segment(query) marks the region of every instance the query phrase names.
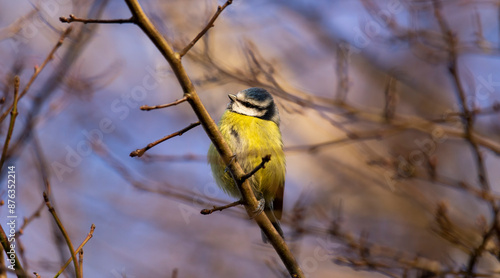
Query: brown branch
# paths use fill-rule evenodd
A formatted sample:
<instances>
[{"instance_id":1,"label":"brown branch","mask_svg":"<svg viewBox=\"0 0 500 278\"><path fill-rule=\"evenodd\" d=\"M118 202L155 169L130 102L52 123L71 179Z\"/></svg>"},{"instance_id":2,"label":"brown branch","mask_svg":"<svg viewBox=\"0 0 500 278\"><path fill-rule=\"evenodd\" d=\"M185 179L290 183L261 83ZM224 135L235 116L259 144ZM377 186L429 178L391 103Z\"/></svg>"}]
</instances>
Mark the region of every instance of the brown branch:
<instances>
[{"instance_id":1,"label":"brown branch","mask_svg":"<svg viewBox=\"0 0 500 278\"><path fill-rule=\"evenodd\" d=\"M217 10L205 27L191 42L178 53L181 58L198 42L198 40L204 36L210 28L214 27L214 23L218 17L227 6L231 5L233 0L227 0L225 4L222 6L218 6Z\"/></svg>"},{"instance_id":2,"label":"brown branch","mask_svg":"<svg viewBox=\"0 0 500 278\"><path fill-rule=\"evenodd\" d=\"M262 159L261 163L258 165L251 171L240 178L240 183L242 183L248 179L261 169L265 168L265 164L271 160L271 155L269 154L262 158Z\"/></svg>"},{"instance_id":3,"label":"brown branch","mask_svg":"<svg viewBox=\"0 0 500 278\"><path fill-rule=\"evenodd\" d=\"M481 186L484 190L489 190L490 188L482 155L478 145L473 135L474 131L474 115L468 107L466 99L466 94L459 76L458 67L457 39L451 30L441 13L441 2L438 0L433 0L434 8L434 13L444 37L445 40L448 45L449 61L448 69L453 79L456 89L460 106L462 110L462 120L464 127L464 133L466 141L469 143L475 156L478 174L478 178Z\"/></svg>"},{"instance_id":4,"label":"brown branch","mask_svg":"<svg viewBox=\"0 0 500 278\"><path fill-rule=\"evenodd\" d=\"M79 265L80 270L81 268L80 277L76 277L79 278L83 278L83 254L84 252L82 248L81 250L80 248L78 261Z\"/></svg>"},{"instance_id":5,"label":"brown branch","mask_svg":"<svg viewBox=\"0 0 500 278\"><path fill-rule=\"evenodd\" d=\"M9 125L8 132L6 136L2 153L0 160L0 172L3 168L3 165L6 159L7 155L8 148L12 135L15 123L16 118L18 114L17 106L19 97L19 90L20 80L19 76L15 76L14 81L14 98L12 106L12 110L10 111L11 117Z\"/></svg>"},{"instance_id":6,"label":"brown branch","mask_svg":"<svg viewBox=\"0 0 500 278\"><path fill-rule=\"evenodd\" d=\"M181 55L175 53L169 44L165 39L158 31L143 11L137 0L126 0L126 2L137 24L152 41L171 66L172 70L175 74L184 93L210 139L220 155L223 161L228 167L231 173L239 180L245 173L237 161L232 161L233 153L222 136L216 124L210 116L200 99L191 80L187 74L181 62ZM278 254L292 277L304 277L303 273L287 245L265 214L261 213L253 218L267 237ZM253 193L251 186L247 180L241 184L237 184L243 199L248 216L254 216L259 204Z\"/></svg>"},{"instance_id":7,"label":"brown branch","mask_svg":"<svg viewBox=\"0 0 500 278\"><path fill-rule=\"evenodd\" d=\"M187 97L186 96L182 98L173 102L166 104L154 106L150 106L144 105L139 108L144 111L149 111L155 109L167 108L168 107L177 105L186 101L187 101Z\"/></svg>"},{"instance_id":8,"label":"brown branch","mask_svg":"<svg viewBox=\"0 0 500 278\"><path fill-rule=\"evenodd\" d=\"M38 167L37 167L44 184L44 187L42 191L45 191L50 197L51 188L49 178L49 173L47 161L42 151L39 140L38 140L37 136L33 136L33 145ZM23 223L19 229L16 233L18 235L24 234L24 229L36 218L40 217L41 212L45 206L45 201L42 201L36 210L29 216L23 218Z\"/></svg>"},{"instance_id":9,"label":"brown branch","mask_svg":"<svg viewBox=\"0 0 500 278\"><path fill-rule=\"evenodd\" d=\"M44 61L40 66L36 66L34 72L32 76L20 94L19 98L22 98L28 91L30 87L40 73L45 67L48 63L48 62L52 60L56 51L59 49L62 44L64 40L70 33L72 29L71 27L68 27L61 35L58 41L54 47L52 49ZM0 117L0 122L2 122L5 118L7 116L8 110L12 109L13 105L11 105L4 114L3 113Z\"/></svg>"},{"instance_id":10,"label":"brown branch","mask_svg":"<svg viewBox=\"0 0 500 278\"><path fill-rule=\"evenodd\" d=\"M64 226L60 220L55 210L52 205L46 192L43 192L43 197L46 205L49 211L52 215L64 238L71 254L74 264L75 269L76 277L81 277L81 271L79 267L78 262L76 259L76 255L75 250L67 232Z\"/></svg>"},{"instance_id":11,"label":"brown branch","mask_svg":"<svg viewBox=\"0 0 500 278\"><path fill-rule=\"evenodd\" d=\"M159 144L167 140L176 136L180 136L184 134L184 133L197 126L200 125L200 122L196 122L191 124L187 127L181 130L166 136L154 142L149 144L145 147L141 149L138 149L130 153L131 158L132 157L137 157L135 156L141 157L146 151Z\"/></svg>"},{"instance_id":12,"label":"brown branch","mask_svg":"<svg viewBox=\"0 0 500 278\"><path fill-rule=\"evenodd\" d=\"M93 237L93 233L95 229L95 225L93 224L92 224L89 232L87 235L87 236L77 249L76 248L74 255L72 252L72 255L67 261L61 268L58 272L54 277L55 278L59 277L59 276L71 262L74 258L78 252L80 252L85 244Z\"/></svg>"},{"instance_id":13,"label":"brown branch","mask_svg":"<svg viewBox=\"0 0 500 278\"><path fill-rule=\"evenodd\" d=\"M463 124L465 138L472 150L475 157L477 170L478 180L483 191L490 192L490 186L487 175L486 168L482 154L476 141L474 135L474 115L471 111L474 107L469 108L467 103L465 89L463 88L458 69L458 62L457 39L450 28L441 12L441 1L437 0L433 0L434 13L439 25L445 41L448 46L448 57L449 61L448 69L452 77L456 88L458 99L463 115L461 116ZM475 267L486 248L486 245L495 234L498 223L498 218L499 208L495 201L490 201L489 204L492 211L492 222L488 232L482 235L482 241L480 245L472 250L466 268L466 277L475 277Z\"/></svg>"},{"instance_id":14,"label":"brown branch","mask_svg":"<svg viewBox=\"0 0 500 278\"><path fill-rule=\"evenodd\" d=\"M336 74L339 80L337 86L336 99L341 102L345 102L349 91L349 72L348 68L349 64L349 50L350 52L349 45L345 42L337 44L336 55L336 64L335 71L336 69Z\"/></svg>"},{"instance_id":15,"label":"brown branch","mask_svg":"<svg viewBox=\"0 0 500 278\"><path fill-rule=\"evenodd\" d=\"M221 206L213 206L213 208L211 209L204 209L199 212L204 215L208 215L216 211L221 211L225 209L244 204L242 200L238 200L238 201L231 203L227 205Z\"/></svg>"},{"instance_id":16,"label":"brown branch","mask_svg":"<svg viewBox=\"0 0 500 278\"><path fill-rule=\"evenodd\" d=\"M135 19L132 17L128 19L89 19L79 18L72 14L70 14L69 17L59 17L60 22L66 23L79 22L86 24L90 23L109 24L118 24L131 23L135 23Z\"/></svg>"},{"instance_id":17,"label":"brown branch","mask_svg":"<svg viewBox=\"0 0 500 278\"><path fill-rule=\"evenodd\" d=\"M392 76L390 76L386 86L385 93L385 102L384 113L384 117L387 122L390 122L394 117L398 100L398 97L396 89L397 79Z\"/></svg>"},{"instance_id":18,"label":"brown branch","mask_svg":"<svg viewBox=\"0 0 500 278\"><path fill-rule=\"evenodd\" d=\"M0 241L6 255L9 258L11 254L9 254L10 252L10 244L3 228L1 224L0 226ZM14 258L14 266L15 272L18 278L26 278L28 277L26 273L22 267L19 260L18 259L17 253L13 252Z\"/></svg>"}]
</instances>

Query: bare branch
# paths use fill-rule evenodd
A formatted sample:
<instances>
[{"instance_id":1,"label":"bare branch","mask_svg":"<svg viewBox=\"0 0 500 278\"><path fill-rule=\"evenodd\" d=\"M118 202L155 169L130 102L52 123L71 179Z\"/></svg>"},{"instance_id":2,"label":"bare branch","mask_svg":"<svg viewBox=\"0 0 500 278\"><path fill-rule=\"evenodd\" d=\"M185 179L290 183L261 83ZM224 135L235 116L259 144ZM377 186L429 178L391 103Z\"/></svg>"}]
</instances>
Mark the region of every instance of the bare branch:
<instances>
[{"instance_id":1,"label":"bare branch","mask_svg":"<svg viewBox=\"0 0 500 278\"><path fill-rule=\"evenodd\" d=\"M14 256L14 266L15 272L18 278L24 278L28 277L26 273L22 267L18 258L17 254L15 252L11 254L15 255ZM5 252L8 258L11 255L7 252L10 252L10 244L3 228L1 224L0 227L0 241Z\"/></svg>"},{"instance_id":2,"label":"bare branch","mask_svg":"<svg viewBox=\"0 0 500 278\"><path fill-rule=\"evenodd\" d=\"M491 190L487 175L486 168L482 154L478 144L473 136L474 132L474 115L471 111L475 107L469 107L466 98L466 93L461 81L458 69L458 62L457 39L442 14L441 0L433 0L434 15L440 27L443 36L448 48L448 69L452 77L456 90L462 114L461 116L463 124L465 138L472 150L475 157L479 183L483 191L490 192ZM477 247L472 249L466 269L466 277L475 277L475 268L479 259L485 250L487 244L493 236L495 236L497 231L499 208L495 201L490 201L489 205L492 211L492 221L491 226L486 233L482 235L482 243Z\"/></svg>"},{"instance_id":3,"label":"bare branch","mask_svg":"<svg viewBox=\"0 0 500 278\"><path fill-rule=\"evenodd\" d=\"M83 278L83 254L84 252L82 248L81 250L80 248L78 261L79 265L80 270L81 268L80 277L76 277L79 278Z\"/></svg>"},{"instance_id":4,"label":"bare branch","mask_svg":"<svg viewBox=\"0 0 500 278\"><path fill-rule=\"evenodd\" d=\"M20 94L19 98L22 98L28 91L30 87L34 81L40 73L45 67L48 63L48 62L52 60L56 51L59 49L62 44L64 40L70 33L72 29L71 27L68 27L61 35L58 41L47 56L43 63L39 66L36 66L34 72L32 76ZM0 116L0 123L4 120L8 113L8 111L5 112L5 113ZM13 105L11 105L8 110L12 109Z\"/></svg>"},{"instance_id":5,"label":"bare branch","mask_svg":"<svg viewBox=\"0 0 500 278\"><path fill-rule=\"evenodd\" d=\"M78 262L76 259L76 253L72 243L66 230L64 226L60 220L58 216L49 199L48 195L44 192L43 191L43 195L45 203L49 211L52 215L57 225L62 233L71 254L73 262L74 262L75 272L77 277L81 277L81 271L79 267Z\"/></svg>"},{"instance_id":6,"label":"bare branch","mask_svg":"<svg viewBox=\"0 0 500 278\"><path fill-rule=\"evenodd\" d=\"M167 140L176 136L180 136L184 134L184 133L197 126L200 125L200 122L196 122L191 124L187 127L181 130L166 136L154 142L149 144L145 147L141 149L138 149L130 153L131 158L132 157L137 157L135 156L141 157L146 151L159 144Z\"/></svg>"},{"instance_id":7,"label":"bare branch","mask_svg":"<svg viewBox=\"0 0 500 278\"><path fill-rule=\"evenodd\" d=\"M67 261L61 268L58 272L54 277L55 278L59 277L59 276L71 262L74 258L78 252L80 252L85 244L93 237L93 233L95 229L95 225L93 224L92 224L89 232L84 240L80 245L75 251L75 252Z\"/></svg>"},{"instance_id":8,"label":"bare branch","mask_svg":"<svg viewBox=\"0 0 500 278\"><path fill-rule=\"evenodd\" d=\"M131 23L135 23L135 19L132 17L128 19L89 19L79 18L75 16L72 14L70 14L69 17L60 17L59 20L64 23L81 22L85 24L91 23L108 24L118 24Z\"/></svg>"},{"instance_id":9,"label":"bare branch","mask_svg":"<svg viewBox=\"0 0 500 278\"><path fill-rule=\"evenodd\" d=\"M241 177L240 182L242 183L248 179L261 169L265 168L265 164L271 160L271 155L269 154L262 158L262 162L251 171L243 176Z\"/></svg>"},{"instance_id":10,"label":"bare branch","mask_svg":"<svg viewBox=\"0 0 500 278\"><path fill-rule=\"evenodd\" d=\"M0 172L3 168L3 165L6 159L7 155L8 148L13 131L15 123L16 118L18 114L17 106L19 97L18 92L19 94L19 88L20 80L19 76L15 76L14 81L14 98L12 106L12 109L10 113L11 115L11 119L9 125L8 132L6 136L4 145L2 153L0 160Z\"/></svg>"},{"instance_id":11,"label":"bare branch","mask_svg":"<svg viewBox=\"0 0 500 278\"><path fill-rule=\"evenodd\" d=\"M218 6L217 10L205 27L187 46L178 53L180 57L182 57L196 44L199 39L203 37L210 28L214 27L214 23L218 17L226 7L232 4L232 0L227 0L225 4L222 6Z\"/></svg>"},{"instance_id":12,"label":"bare branch","mask_svg":"<svg viewBox=\"0 0 500 278\"><path fill-rule=\"evenodd\" d=\"M386 86L385 93L385 99L384 116L386 121L389 122L393 119L396 111L396 106L398 101L398 97L396 89L396 85L397 81L393 76L390 76Z\"/></svg>"},{"instance_id":13,"label":"bare branch","mask_svg":"<svg viewBox=\"0 0 500 278\"><path fill-rule=\"evenodd\" d=\"M244 204L242 200L237 200L239 201L236 201L227 205L221 206L213 206L213 208L211 209L202 209L200 213L204 215L208 215L216 211L221 211L225 209Z\"/></svg>"},{"instance_id":14,"label":"bare branch","mask_svg":"<svg viewBox=\"0 0 500 278\"><path fill-rule=\"evenodd\" d=\"M184 102L188 100L188 99L186 96L182 98L171 103L160 105L154 106L150 106L144 105L139 108L144 111L149 111L155 109L167 108L168 107L177 105Z\"/></svg>"}]
</instances>

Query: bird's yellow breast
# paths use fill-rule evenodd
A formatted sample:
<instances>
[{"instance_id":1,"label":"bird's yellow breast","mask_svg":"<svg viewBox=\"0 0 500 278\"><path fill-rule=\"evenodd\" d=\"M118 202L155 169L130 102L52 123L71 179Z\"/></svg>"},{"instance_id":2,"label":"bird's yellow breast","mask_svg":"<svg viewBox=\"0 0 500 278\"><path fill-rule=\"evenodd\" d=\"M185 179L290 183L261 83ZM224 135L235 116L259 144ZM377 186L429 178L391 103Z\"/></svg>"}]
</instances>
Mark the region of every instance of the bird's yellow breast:
<instances>
[{"instance_id":1,"label":"bird's yellow breast","mask_svg":"<svg viewBox=\"0 0 500 278\"><path fill-rule=\"evenodd\" d=\"M285 160L281 135L278 125L272 121L265 120L232 112L227 110L223 115L219 123L219 128L224 138L235 155L238 162L246 173L250 172L262 162L262 158L267 155L271 155L271 160L265 164L265 168L261 169L252 176L249 180L255 191L262 193L266 201L272 200L278 188L284 185L285 175ZM225 170L226 166L222 161L216 149L211 144L208 155L208 159L217 183L224 191L233 196L239 198L240 194L230 174Z\"/></svg>"}]
</instances>

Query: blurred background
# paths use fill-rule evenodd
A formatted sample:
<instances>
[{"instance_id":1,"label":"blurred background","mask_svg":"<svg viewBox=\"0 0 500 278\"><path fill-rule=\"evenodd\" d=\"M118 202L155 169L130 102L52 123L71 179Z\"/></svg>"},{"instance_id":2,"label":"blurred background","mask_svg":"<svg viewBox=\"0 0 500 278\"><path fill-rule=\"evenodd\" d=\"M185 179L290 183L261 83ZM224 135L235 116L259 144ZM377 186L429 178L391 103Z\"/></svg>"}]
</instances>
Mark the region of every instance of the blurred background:
<instances>
[{"instance_id":1,"label":"blurred background","mask_svg":"<svg viewBox=\"0 0 500 278\"><path fill-rule=\"evenodd\" d=\"M499 61L500 5L498 1L357 0L271 1L235 1L221 15L213 27L182 60L206 108L217 122L227 105L227 95L249 87L268 88L279 105L287 161L284 225L285 236L307 277L500 277L499 219L500 143L500 65ZM7 166L16 166L18 251L24 270L52 278L70 256L65 242L43 202L42 192L47 192L75 247L88 235L92 223L97 228L84 248L83 272L85 277L287 277L287 273L271 245L262 244L258 227L240 206L205 216L199 210L235 201L217 189L205 158L210 142L201 126L156 146L139 158L130 158L129 153L198 121L187 102L161 110L141 111L139 106L166 104L182 97L182 91L164 58L138 27L132 24L104 24L60 23L59 16L112 19L131 17L125 2L114 0L70 0L14 1L0 0L0 141L3 147L9 126L16 74L20 77L20 94L30 85L19 100L15 126L0 174L1 199L7 203ZM207 23L222 1L150 0L140 2L144 10L175 50L180 51ZM8 210L5 204L0 209L1 225L6 229ZM63 275L74 277L72 264ZM28 84L35 71L37 79ZM60 37L71 26L70 34Z\"/></svg>"}]
</instances>

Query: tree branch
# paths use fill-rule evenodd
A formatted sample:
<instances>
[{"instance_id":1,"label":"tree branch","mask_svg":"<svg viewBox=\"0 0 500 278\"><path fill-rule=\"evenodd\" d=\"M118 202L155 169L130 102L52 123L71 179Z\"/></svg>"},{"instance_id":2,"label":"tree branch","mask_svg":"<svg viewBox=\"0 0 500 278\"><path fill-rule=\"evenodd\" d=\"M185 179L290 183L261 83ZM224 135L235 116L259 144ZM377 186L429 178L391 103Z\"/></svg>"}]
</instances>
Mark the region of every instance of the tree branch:
<instances>
[{"instance_id":1,"label":"tree branch","mask_svg":"<svg viewBox=\"0 0 500 278\"><path fill-rule=\"evenodd\" d=\"M67 23L77 22L81 22L85 24L91 23L108 24L118 24L131 23L135 23L135 21L133 17L132 17L128 19L87 19L75 17L73 14L70 14L69 17L59 17L60 22Z\"/></svg>"},{"instance_id":2,"label":"tree branch","mask_svg":"<svg viewBox=\"0 0 500 278\"><path fill-rule=\"evenodd\" d=\"M61 268L58 272L54 277L55 278L59 277L59 276L65 269L70 263L76 255L81 249L82 251L83 246L93 237L93 233L95 229L95 225L93 224L92 224L89 232L84 240L80 245L75 251L75 252L67 261Z\"/></svg>"},{"instance_id":3,"label":"tree branch","mask_svg":"<svg viewBox=\"0 0 500 278\"><path fill-rule=\"evenodd\" d=\"M180 57L182 57L196 44L199 39L203 37L208 30L213 27L214 27L214 23L218 17L227 6L231 5L233 0L227 0L225 4L222 6L218 6L217 10L205 27L186 47L179 52Z\"/></svg>"},{"instance_id":4,"label":"tree branch","mask_svg":"<svg viewBox=\"0 0 500 278\"><path fill-rule=\"evenodd\" d=\"M225 209L244 204L242 200L238 200L238 201L231 203L227 205L221 206L213 206L213 208L211 209L202 209L200 213L204 215L208 215L216 211L221 211Z\"/></svg>"},{"instance_id":5,"label":"tree branch","mask_svg":"<svg viewBox=\"0 0 500 278\"><path fill-rule=\"evenodd\" d=\"M16 118L18 114L17 107L19 94L18 96L19 90L20 80L19 76L15 76L14 81L14 98L12 106L12 109L10 113L11 115L11 119L9 125L8 132L6 136L2 153L0 160L0 173L3 168L3 165L6 159L7 155L8 148L12 135L15 123Z\"/></svg>"},{"instance_id":6,"label":"tree branch","mask_svg":"<svg viewBox=\"0 0 500 278\"><path fill-rule=\"evenodd\" d=\"M8 239L2 226L0 224L0 241L5 252L8 258L10 254L8 253L11 248L10 247ZM14 266L15 272L18 278L26 278L28 277L26 273L22 267L19 260L18 259L17 253L14 253L14 261L15 259Z\"/></svg>"},{"instance_id":7,"label":"tree branch","mask_svg":"<svg viewBox=\"0 0 500 278\"><path fill-rule=\"evenodd\" d=\"M270 161L271 157L271 155L266 155L266 156L262 158L262 162L258 165L251 171L243 176L239 182L242 183L248 179L252 176L258 171L263 168L265 168L265 164ZM215 211L221 211L225 209L239 205L244 204L242 200L238 200L238 201L231 203L230 204L218 207L215 206L211 209L203 209L200 213L204 215L207 215L212 213Z\"/></svg>"},{"instance_id":8,"label":"tree branch","mask_svg":"<svg viewBox=\"0 0 500 278\"><path fill-rule=\"evenodd\" d=\"M180 136L191 129L201 124L199 123L201 122L197 122L191 124L187 127L181 130L166 136L154 142L149 144L145 147L141 149L138 149L130 153L131 158L132 157L137 157L135 156L141 157L146 151L159 144L167 140L176 136Z\"/></svg>"},{"instance_id":9,"label":"tree branch","mask_svg":"<svg viewBox=\"0 0 500 278\"><path fill-rule=\"evenodd\" d=\"M170 103L161 105L151 106L144 105L139 108L144 111L149 111L155 109L167 108L168 107L177 105L186 101L187 101L187 97L184 97L180 99Z\"/></svg>"},{"instance_id":10,"label":"tree branch","mask_svg":"<svg viewBox=\"0 0 500 278\"><path fill-rule=\"evenodd\" d=\"M251 171L240 178L240 182L242 183L248 179L261 169L265 168L265 164L271 160L271 155L269 154L262 158L262 162L256 167Z\"/></svg>"},{"instance_id":11,"label":"tree branch","mask_svg":"<svg viewBox=\"0 0 500 278\"><path fill-rule=\"evenodd\" d=\"M79 267L78 262L76 259L76 253L72 243L68 235L64 226L60 220L55 210L51 204L49 198L45 192L43 192L43 195L45 203L49 211L52 215L57 225L62 233L71 254L75 269L76 277L81 277L81 271Z\"/></svg>"},{"instance_id":12,"label":"tree branch","mask_svg":"<svg viewBox=\"0 0 500 278\"><path fill-rule=\"evenodd\" d=\"M39 66L35 66L35 68L34 72L32 76L24 88L19 97L20 98L22 98L27 92L32 84L35 80L39 74L45 67L48 63L48 62L52 60L55 53L58 50L62 44L64 39L69 35L72 29L71 27L68 27L61 35L57 43L56 44L47 56L43 63ZM13 106L11 105L4 114L3 113L0 117L0 123L4 120L7 115L9 110L11 110Z\"/></svg>"}]
</instances>

